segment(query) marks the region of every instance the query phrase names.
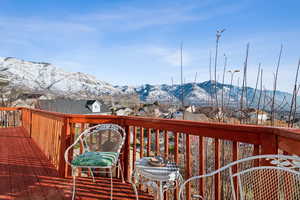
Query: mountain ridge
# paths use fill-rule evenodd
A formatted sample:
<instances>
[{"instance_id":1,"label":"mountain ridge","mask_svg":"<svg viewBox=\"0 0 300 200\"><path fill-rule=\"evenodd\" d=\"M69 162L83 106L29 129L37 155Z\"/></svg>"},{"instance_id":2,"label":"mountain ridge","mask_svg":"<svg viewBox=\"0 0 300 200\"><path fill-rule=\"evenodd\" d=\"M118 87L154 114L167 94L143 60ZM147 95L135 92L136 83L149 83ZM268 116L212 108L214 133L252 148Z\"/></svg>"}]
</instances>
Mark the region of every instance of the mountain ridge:
<instances>
[{"instance_id":1,"label":"mountain ridge","mask_svg":"<svg viewBox=\"0 0 300 200\"><path fill-rule=\"evenodd\" d=\"M221 104L222 89L223 91L223 101L225 105L235 104L240 101L242 90L242 88L233 85L217 83L216 84L212 81L207 81L196 83L185 83L181 88L181 85L156 84L157 85L145 84L138 86L114 86L106 82L98 80L95 76L80 72L68 72L47 62L26 61L12 57L8 57L4 58L0 58L0 66L8 69L4 72L10 79L11 84L15 86L20 86L32 91L40 91L49 92L60 95L76 95L83 98L87 98L90 96L113 95L130 95L134 94L139 96L140 100L147 102L152 102L157 101L167 103L180 103L183 88L184 94L184 100L185 104L205 105L209 101L215 97L215 85L217 90L217 94L220 106ZM282 106L281 104L285 104L283 109L288 109L288 102L290 102L292 98L292 94L280 91L276 91L275 105ZM259 97L260 91L250 87L247 87L247 102L244 103L252 106L257 105ZM269 100L273 92L272 90L264 90L262 93L262 98ZM297 102L300 101L298 97Z\"/></svg>"}]
</instances>

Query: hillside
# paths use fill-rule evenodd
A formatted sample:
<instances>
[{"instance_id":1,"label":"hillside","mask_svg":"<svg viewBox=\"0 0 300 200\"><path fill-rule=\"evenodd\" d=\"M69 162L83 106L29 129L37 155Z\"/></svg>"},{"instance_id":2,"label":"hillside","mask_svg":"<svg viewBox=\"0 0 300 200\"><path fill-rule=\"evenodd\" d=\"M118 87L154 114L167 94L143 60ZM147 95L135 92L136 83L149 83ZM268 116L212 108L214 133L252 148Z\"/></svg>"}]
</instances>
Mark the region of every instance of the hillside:
<instances>
[{"instance_id":1,"label":"hillside","mask_svg":"<svg viewBox=\"0 0 300 200\"><path fill-rule=\"evenodd\" d=\"M58 95L67 95L65 94L75 95L81 98L87 98L90 96L136 94L140 97L140 100L147 102L152 102L157 101L165 103L178 103L181 99L181 92L183 89L185 104L206 105L209 100L215 97L214 81L207 81L199 83L185 83L181 89L181 85L174 85L172 86L164 84L158 85L151 85L147 84L135 87L129 86L114 86L103 81L97 80L97 78L88 74L77 72L68 72L49 63L41 62L36 62L26 61L10 57L7 58L0 58L0 67L8 68L8 70L4 72L10 79L11 86L17 86L32 91L41 91L46 93L50 93ZM242 88L225 84L217 83L216 85L219 103L221 105L222 87L223 89L224 105L237 106L237 103L241 97ZM275 103L278 108L289 109L289 104L285 103L291 101L292 95L286 92L277 91ZM250 106L256 106L258 102L260 91L249 87L247 90L247 103ZM265 109L268 109L268 105L270 101L273 91L267 90L262 92L262 98L265 102ZM298 103L300 103L300 99L298 97ZM261 105L263 105L263 101L261 101Z\"/></svg>"},{"instance_id":2,"label":"hillside","mask_svg":"<svg viewBox=\"0 0 300 200\"><path fill-rule=\"evenodd\" d=\"M102 81L97 80L94 76L79 72L67 72L62 69L55 66L49 63L24 61L19 59L8 57L10 58L0 58L0 67L7 67L8 69L5 73L10 79L12 85L24 87L25 89L38 91L49 92L59 94L71 94L78 93L82 95L85 93L88 93L98 95L106 94L111 95L121 93L118 89L107 83Z\"/></svg>"}]
</instances>

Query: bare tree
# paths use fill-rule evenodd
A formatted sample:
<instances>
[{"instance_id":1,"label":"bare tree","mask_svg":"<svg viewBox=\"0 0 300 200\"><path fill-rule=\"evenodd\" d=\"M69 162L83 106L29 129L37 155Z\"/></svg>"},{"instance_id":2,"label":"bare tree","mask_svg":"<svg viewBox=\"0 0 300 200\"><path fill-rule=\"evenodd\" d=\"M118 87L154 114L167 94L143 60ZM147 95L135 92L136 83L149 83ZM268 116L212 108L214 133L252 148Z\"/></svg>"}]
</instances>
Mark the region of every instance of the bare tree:
<instances>
[{"instance_id":1,"label":"bare tree","mask_svg":"<svg viewBox=\"0 0 300 200\"><path fill-rule=\"evenodd\" d=\"M183 80L183 44L181 41L180 50L180 66L181 72L180 70L181 74L181 99L182 109L184 109L184 95ZM183 120L184 118L184 110L183 112Z\"/></svg>"},{"instance_id":2,"label":"bare tree","mask_svg":"<svg viewBox=\"0 0 300 200\"><path fill-rule=\"evenodd\" d=\"M290 128L291 122L290 124L291 120L291 117L293 112L293 108L295 108L294 103L295 105L295 100L297 100L297 98L295 98L297 89L298 75L300 64L300 57L299 59L297 68L296 75L294 85L292 100L291 101L291 105L289 113L288 121L288 125Z\"/></svg>"},{"instance_id":3,"label":"bare tree","mask_svg":"<svg viewBox=\"0 0 300 200\"><path fill-rule=\"evenodd\" d=\"M263 69L261 69L260 76L260 90L258 102L257 107L257 111L256 124L258 124L258 116L260 108L260 104L262 95L263 88L262 90L263 85L262 87L263 81ZM259 67L260 69L260 64Z\"/></svg>"},{"instance_id":4,"label":"bare tree","mask_svg":"<svg viewBox=\"0 0 300 200\"><path fill-rule=\"evenodd\" d=\"M209 89L210 99L210 103L213 104L212 91L212 76L211 67L212 61L211 50L209 53L209 69L210 83Z\"/></svg>"},{"instance_id":5,"label":"bare tree","mask_svg":"<svg viewBox=\"0 0 300 200\"><path fill-rule=\"evenodd\" d=\"M287 102L284 101L286 101L286 97L285 95L281 102L277 107L276 105L277 109L276 107L276 112L280 112L281 109L285 109L284 108Z\"/></svg>"},{"instance_id":6,"label":"bare tree","mask_svg":"<svg viewBox=\"0 0 300 200\"><path fill-rule=\"evenodd\" d=\"M299 92L300 86L299 84L297 90L296 88L296 93L294 97L295 101L294 99L294 104L293 117L291 127L295 126L294 125L295 120L296 116L297 106L297 97Z\"/></svg>"},{"instance_id":7,"label":"bare tree","mask_svg":"<svg viewBox=\"0 0 300 200\"><path fill-rule=\"evenodd\" d=\"M247 68L248 62L249 48L250 44L248 42L246 49L246 55L244 65L243 75L242 90L241 98L240 103L240 108L241 112L243 112L243 108L244 96L245 94L246 109L247 107Z\"/></svg>"},{"instance_id":8,"label":"bare tree","mask_svg":"<svg viewBox=\"0 0 300 200\"><path fill-rule=\"evenodd\" d=\"M218 103L217 90L217 65L218 53L219 41L222 34L225 30L226 29L221 29L223 30L217 30L216 35L216 43L215 56L214 71L214 78L215 78L214 82L215 96L216 105L217 109L219 107Z\"/></svg>"},{"instance_id":9,"label":"bare tree","mask_svg":"<svg viewBox=\"0 0 300 200\"><path fill-rule=\"evenodd\" d=\"M262 110L265 110L266 103L267 93L266 95L266 90L264 87L264 95L263 102L263 106ZM261 118L261 122L262 124L262 120Z\"/></svg>"},{"instance_id":10,"label":"bare tree","mask_svg":"<svg viewBox=\"0 0 300 200\"><path fill-rule=\"evenodd\" d=\"M252 97L252 99L249 105L251 106L253 103L254 102L257 90L258 84L260 73L261 63L259 63L257 75L256 83L254 93Z\"/></svg>"},{"instance_id":11,"label":"bare tree","mask_svg":"<svg viewBox=\"0 0 300 200\"><path fill-rule=\"evenodd\" d=\"M221 100L222 106L221 104L222 108L223 109L221 109L223 113L223 116L224 114L224 87L225 75L227 63L227 57L224 53L224 66L223 71L222 86ZM222 115L223 123L224 121L224 116L223 117Z\"/></svg>"},{"instance_id":12,"label":"bare tree","mask_svg":"<svg viewBox=\"0 0 300 200\"><path fill-rule=\"evenodd\" d=\"M274 81L273 95L272 98L271 113L271 124L273 127L274 123L275 117L275 112L274 108L275 104L275 97L277 88L277 84L278 72L280 64L282 53L283 45L281 45L280 51L277 64L275 76Z\"/></svg>"},{"instance_id":13,"label":"bare tree","mask_svg":"<svg viewBox=\"0 0 300 200\"><path fill-rule=\"evenodd\" d=\"M1 101L0 103L1 107L14 107L17 100L21 99L22 98L22 94L26 91L21 87L11 85L7 85L7 86L0 87L0 97Z\"/></svg>"}]
</instances>

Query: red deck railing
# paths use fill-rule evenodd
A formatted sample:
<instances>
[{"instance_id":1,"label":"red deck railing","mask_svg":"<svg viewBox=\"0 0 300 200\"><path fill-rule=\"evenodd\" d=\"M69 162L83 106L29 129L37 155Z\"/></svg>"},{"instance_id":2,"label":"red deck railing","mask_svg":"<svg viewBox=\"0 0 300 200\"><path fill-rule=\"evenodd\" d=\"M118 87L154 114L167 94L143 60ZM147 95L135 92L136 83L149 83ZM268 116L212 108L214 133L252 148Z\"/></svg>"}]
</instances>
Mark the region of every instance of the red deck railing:
<instances>
[{"instance_id":1,"label":"red deck railing","mask_svg":"<svg viewBox=\"0 0 300 200\"><path fill-rule=\"evenodd\" d=\"M56 167L62 177L70 175L70 169L66 166L63 156L65 149L73 142L76 135L88 127L95 124L106 123L115 123L124 127L127 134L126 141L122 153L121 159L124 171L125 179L129 181L131 173L134 167L134 162L141 157L146 156L159 154L170 159L174 159L182 168L182 172L185 178L205 173L212 170L219 168L225 164L247 156L265 154L275 154L279 153L300 155L300 129L294 129L248 125L236 125L217 123L209 123L189 121L135 117L119 116L83 115L74 115L57 113L25 108L0 108L0 120L4 115L9 115L7 124L11 124L23 126L27 132ZM216 200L222 199L221 189L223 183L219 174L214 177L213 190L212 192ZM189 194L193 188L197 187L201 195L205 192L207 183L202 180L195 186L187 185L187 194ZM177 194L175 193L173 198L177 199ZM235 181L235 186L237 189L237 184Z\"/></svg>"}]
</instances>

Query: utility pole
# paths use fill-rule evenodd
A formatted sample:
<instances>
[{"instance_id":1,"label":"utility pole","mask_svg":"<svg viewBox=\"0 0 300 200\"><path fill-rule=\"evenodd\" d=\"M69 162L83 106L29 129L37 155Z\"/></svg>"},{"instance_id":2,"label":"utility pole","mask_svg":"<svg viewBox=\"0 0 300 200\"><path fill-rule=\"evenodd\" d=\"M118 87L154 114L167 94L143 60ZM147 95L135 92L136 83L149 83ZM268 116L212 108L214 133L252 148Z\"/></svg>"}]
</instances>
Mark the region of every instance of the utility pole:
<instances>
[{"instance_id":1,"label":"utility pole","mask_svg":"<svg viewBox=\"0 0 300 200\"><path fill-rule=\"evenodd\" d=\"M234 74L240 72L240 70L230 70L227 72L231 74L230 85L230 87L228 96L228 100L227 107L229 107L230 102L230 98L231 92L233 85L233 80Z\"/></svg>"}]
</instances>

